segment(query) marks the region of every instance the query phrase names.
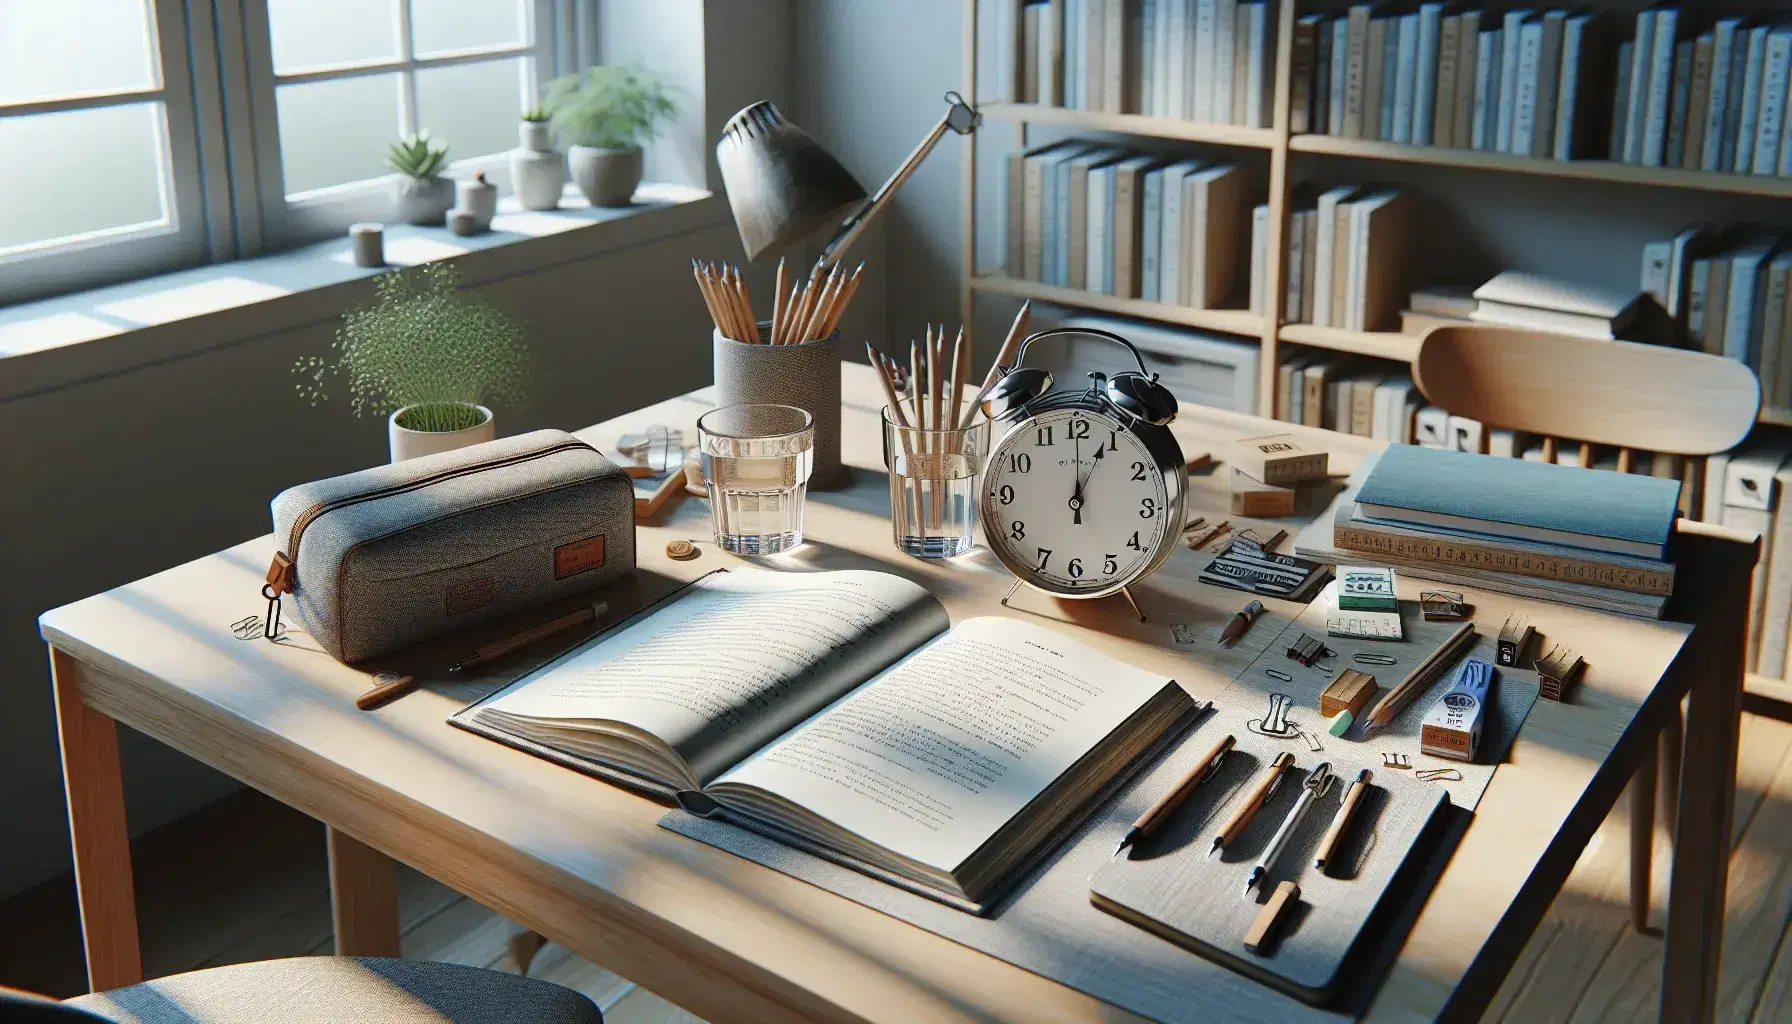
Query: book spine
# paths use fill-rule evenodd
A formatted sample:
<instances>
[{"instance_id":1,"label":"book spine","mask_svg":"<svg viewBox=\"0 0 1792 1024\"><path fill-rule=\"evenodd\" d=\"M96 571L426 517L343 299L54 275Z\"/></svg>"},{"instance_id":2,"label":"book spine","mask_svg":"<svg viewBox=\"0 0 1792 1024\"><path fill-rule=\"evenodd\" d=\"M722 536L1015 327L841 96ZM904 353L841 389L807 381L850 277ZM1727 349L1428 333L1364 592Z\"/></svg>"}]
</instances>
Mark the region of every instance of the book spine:
<instances>
[{"instance_id":1,"label":"book spine","mask_svg":"<svg viewBox=\"0 0 1792 1024\"><path fill-rule=\"evenodd\" d=\"M1643 139L1638 161L1647 166L1662 166L1665 155L1665 145L1669 115L1671 78L1675 59L1679 12L1673 8L1659 8L1654 14L1654 37L1649 50L1649 76L1647 86L1647 109L1644 121Z\"/></svg>"},{"instance_id":2,"label":"book spine","mask_svg":"<svg viewBox=\"0 0 1792 1024\"><path fill-rule=\"evenodd\" d=\"M1765 329L1774 332L1771 336L1780 353L1778 371L1773 382L1771 392L1764 400L1765 404L1777 409L1792 409L1792 268L1788 268L1788 295L1780 324L1769 323Z\"/></svg>"},{"instance_id":3,"label":"book spine","mask_svg":"<svg viewBox=\"0 0 1792 1024\"><path fill-rule=\"evenodd\" d=\"M1715 172L1720 167L1723 148L1723 135L1730 99L1730 76L1734 43L1737 26L1735 19L1725 19L1714 26L1709 92L1699 169Z\"/></svg>"},{"instance_id":4,"label":"book spine","mask_svg":"<svg viewBox=\"0 0 1792 1024\"><path fill-rule=\"evenodd\" d=\"M1553 134L1549 141L1549 156L1559 160L1572 159L1576 126L1579 122L1580 84L1580 63L1589 17L1582 15L1568 20L1564 27L1560 70L1557 77L1555 122Z\"/></svg>"},{"instance_id":5,"label":"book spine","mask_svg":"<svg viewBox=\"0 0 1792 1024\"><path fill-rule=\"evenodd\" d=\"M1775 175L1778 166L1780 145L1785 121L1789 72L1792 72L1792 30L1780 29L1770 34L1766 45L1764 77L1751 173L1758 175Z\"/></svg>"},{"instance_id":6,"label":"book spine","mask_svg":"<svg viewBox=\"0 0 1792 1024\"><path fill-rule=\"evenodd\" d=\"M1137 0L1104 0L1102 10L1104 15L1103 36L1104 53L1102 59L1103 73L1102 110L1112 114L1126 111L1125 88L1128 68L1129 10Z\"/></svg>"},{"instance_id":7,"label":"book spine","mask_svg":"<svg viewBox=\"0 0 1792 1024\"><path fill-rule=\"evenodd\" d=\"M1747 61L1751 32L1739 29L1731 47L1729 82L1729 108L1725 111L1722 132L1722 146L1717 169L1727 171L1731 169L1736 157L1739 128L1746 82Z\"/></svg>"},{"instance_id":8,"label":"book spine","mask_svg":"<svg viewBox=\"0 0 1792 1024\"><path fill-rule=\"evenodd\" d=\"M1007 274L1016 279L1026 279L1025 262L1026 233L1025 228L1026 165L1024 152L1016 151L1007 155L1006 243L1004 265Z\"/></svg>"},{"instance_id":9,"label":"book spine","mask_svg":"<svg viewBox=\"0 0 1792 1024\"><path fill-rule=\"evenodd\" d=\"M1628 121L1628 104L1629 86L1633 76L1635 60L1635 50L1633 41L1625 41L1618 46L1617 55L1616 87L1607 158L1615 162L1622 162Z\"/></svg>"},{"instance_id":10,"label":"book spine","mask_svg":"<svg viewBox=\"0 0 1792 1024\"><path fill-rule=\"evenodd\" d=\"M1419 10L1418 40L1411 140L1414 145L1431 145L1435 111L1441 22L1444 3L1421 3Z\"/></svg>"},{"instance_id":11,"label":"book spine","mask_svg":"<svg viewBox=\"0 0 1792 1024\"><path fill-rule=\"evenodd\" d=\"M1728 292L1723 329L1723 356L1755 367L1750 350L1750 326L1755 310L1755 288L1758 264L1752 256L1739 256L1731 259Z\"/></svg>"},{"instance_id":12,"label":"book spine","mask_svg":"<svg viewBox=\"0 0 1792 1024\"><path fill-rule=\"evenodd\" d=\"M1155 76L1156 114L1168 117L1180 117L1180 112L1176 105L1179 92L1173 84L1177 69L1173 61L1173 52L1178 49L1180 41L1176 35L1176 7L1182 0L1157 0L1154 43L1156 72Z\"/></svg>"},{"instance_id":13,"label":"book spine","mask_svg":"<svg viewBox=\"0 0 1792 1024\"><path fill-rule=\"evenodd\" d=\"M1712 259L1703 258L1692 261L1689 279L1686 319L1688 335L1696 341L1700 341L1703 335L1705 314L1707 307Z\"/></svg>"},{"instance_id":14,"label":"book spine","mask_svg":"<svg viewBox=\"0 0 1792 1024\"><path fill-rule=\"evenodd\" d=\"M1757 671L1765 675L1783 679L1787 676L1788 621L1792 616L1792 495L1792 479L1782 470L1776 482L1779 499L1773 515L1771 550L1762 556L1767 561L1766 578L1766 597L1761 621L1763 626Z\"/></svg>"},{"instance_id":15,"label":"book spine","mask_svg":"<svg viewBox=\"0 0 1792 1024\"><path fill-rule=\"evenodd\" d=\"M1333 20L1328 111L1328 132L1333 135L1342 135L1346 116L1348 96L1347 88L1349 47L1348 36L1348 17L1341 17Z\"/></svg>"},{"instance_id":16,"label":"book spine","mask_svg":"<svg viewBox=\"0 0 1792 1024\"><path fill-rule=\"evenodd\" d=\"M1301 272L1305 252L1304 211L1294 211L1289 217L1287 252L1287 285L1284 300L1284 317L1287 322L1296 323L1301 322Z\"/></svg>"},{"instance_id":17,"label":"book spine","mask_svg":"<svg viewBox=\"0 0 1792 1024\"><path fill-rule=\"evenodd\" d=\"M1158 302L1160 294L1163 193L1167 170L1159 168L1145 174L1140 218L1141 228L1140 261L1140 299L1149 302Z\"/></svg>"},{"instance_id":18,"label":"book spine","mask_svg":"<svg viewBox=\"0 0 1792 1024\"><path fill-rule=\"evenodd\" d=\"M1687 119L1689 110L1693 55L1696 44L1694 40L1684 40L1675 45L1674 64L1671 89L1670 111L1665 151L1662 166L1680 167L1684 158Z\"/></svg>"},{"instance_id":19,"label":"book spine","mask_svg":"<svg viewBox=\"0 0 1792 1024\"><path fill-rule=\"evenodd\" d=\"M1231 122L1238 8L1237 0L1215 0L1215 15L1210 113L1210 122L1223 124Z\"/></svg>"},{"instance_id":20,"label":"book spine","mask_svg":"<svg viewBox=\"0 0 1792 1024\"><path fill-rule=\"evenodd\" d=\"M1565 15L1560 12L1551 12L1544 17L1539 48L1536 94L1536 106L1533 116L1532 144L1527 154L1536 157L1549 157L1553 149L1560 71L1562 63L1561 54L1562 38L1565 26Z\"/></svg>"},{"instance_id":21,"label":"book spine","mask_svg":"<svg viewBox=\"0 0 1792 1024\"><path fill-rule=\"evenodd\" d=\"M1275 32L1271 20L1271 5L1264 0L1249 5L1249 28L1250 34L1247 103L1245 113L1245 124L1250 127L1271 128L1274 97Z\"/></svg>"},{"instance_id":22,"label":"book spine","mask_svg":"<svg viewBox=\"0 0 1792 1024\"><path fill-rule=\"evenodd\" d=\"M1523 23L1529 12L1523 9L1505 12L1503 19L1503 45L1499 86L1500 90L1496 116L1496 139L1492 150L1498 152L1511 152L1512 124L1517 108L1516 98L1519 76L1520 41Z\"/></svg>"},{"instance_id":23,"label":"book spine","mask_svg":"<svg viewBox=\"0 0 1792 1024\"><path fill-rule=\"evenodd\" d=\"M1253 207L1251 226L1250 301L1251 311L1260 315L1265 314L1267 307L1266 296L1269 206L1265 203Z\"/></svg>"},{"instance_id":24,"label":"book spine","mask_svg":"<svg viewBox=\"0 0 1792 1024\"><path fill-rule=\"evenodd\" d=\"M1725 333L1727 325L1727 307L1732 261L1728 256L1714 257L1711 263L1702 336L1702 344L1704 351L1720 356L1725 354Z\"/></svg>"},{"instance_id":25,"label":"book spine","mask_svg":"<svg viewBox=\"0 0 1792 1024\"><path fill-rule=\"evenodd\" d=\"M1330 111L1331 103L1330 88L1332 59L1333 19L1323 17L1316 26L1315 60L1312 93L1313 108L1310 129L1311 133L1330 134Z\"/></svg>"},{"instance_id":26,"label":"book spine","mask_svg":"<svg viewBox=\"0 0 1792 1024\"><path fill-rule=\"evenodd\" d=\"M1183 230L1183 201L1184 179L1181 173L1165 180L1163 191L1159 246L1159 282L1157 291L1158 301L1172 305L1188 305L1181 285L1182 252L1184 247Z\"/></svg>"},{"instance_id":27,"label":"book spine","mask_svg":"<svg viewBox=\"0 0 1792 1024\"><path fill-rule=\"evenodd\" d=\"M1412 129L1417 74L1419 22L1417 14L1406 14L1399 19L1399 41L1392 141L1398 143L1413 143Z\"/></svg>"},{"instance_id":28,"label":"book spine","mask_svg":"<svg viewBox=\"0 0 1792 1024\"><path fill-rule=\"evenodd\" d=\"M1068 158L1060 151L1047 157L1042 168L1041 203L1041 260L1039 281L1051 285L1057 284L1059 271L1058 260L1066 204L1059 194L1059 166Z\"/></svg>"},{"instance_id":29,"label":"book spine","mask_svg":"<svg viewBox=\"0 0 1792 1024\"><path fill-rule=\"evenodd\" d=\"M1733 160L1725 169L1738 173L1746 173L1753 167L1753 151L1761 102L1762 81L1765 67L1765 50L1768 32L1763 26L1749 31Z\"/></svg>"},{"instance_id":30,"label":"book spine","mask_svg":"<svg viewBox=\"0 0 1792 1024\"><path fill-rule=\"evenodd\" d=\"M1337 208L1339 204L1336 196L1328 194L1319 197L1316 208L1315 252L1315 279L1313 283L1313 310L1311 322L1319 326L1330 326L1330 308L1332 300L1332 286L1334 232Z\"/></svg>"},{"instance_id":31,"label":"book spine","mask_svg":"<svg viewBox=\"0 0 1792 1024\"><path fill-rule=\"evenodd\" d=\"M1460 149L1469 149L1472 134L1475 101L1474 92L1476 76L1476 54L1480 39L1481 11L1471 10L1458 15L1459 24L1455 89L1455 106L1452 116L1452 130L1448 145Z\"/></svg>"},{"instance_id":32,"label":"book spine","mask_svg":"<svg viewBox=\"0 0 1792 1024\"><path fill-rule=\"evenodd\" d=\"M1512 138L1507 152L1526 156L1532 151L1537 109L1537 89L1543 29L1541 21L1530 21L1521 28L1517 87L1515 93L1515 109L1512 126Z\"/></svg>"},{"instance_id":33,"label":"book spine","mask_svg":"<svg viewBox=\"0 0 1792 1024\"><path fill-rule=\"evenodd\" d=\"M1706 125L1709 116L1712 63L1714 40L1710 32L1697 37L1694 47L1691 86L1689 92L1686 135L1680 166L1684 169L1697 169L1702 166Z\"/></svg>"},{"instance_id":34,"label":"book spine","mask_svg":"<svg viewBox=\"0 0 1792 1024\"><path fill-rule=\"evenodd\" d=\"M1167 101L1166 116L1187 119L1189 108L1185 85L1189 52L1187 42L1191 35L1192 0L1167 0L1169 6L1166 43L1167 59L1165 68Z\"/></svg>"},{"instance_id":35,"label":"book spine","mask_svg":"<svg viewBox=\"0 0 1792 1024\"><path fill-rule=\"evenodd\" d=\"M1040 62L1043 79L1040 86L1040 103L1059 107L1064 104L1063 87L1063 51L1066 27L1064 19L1065 0L1049 0L1041 35L1041 49Z\"/></svg>"},{"instance_id":36,"label":"book spine","mask_svg":"<svg viewBox=\"0 0 1792 1024\"><path fill-rule=\"evenodd\" d=\"M1398 18L1385 18L1382 33L1383 47L1379 62L1381 66L1381 83L1379 91L1380 108L1377 120L1377 140L1382 141L1392 141L1395 127L1395 110L1400 70L1400 22Z\"/></svg>"},{"instance_id":37,"label":"book spine","mask_svg":"<svg viewBox=\"0 0 1792 1024\"><path fill-rule=\"evenodd\" d=\"M1498 28L1481 31L1477 46L1475 94L1471 146L1476 151L1490 151L1498 133L1496 129L1490 130L1490 113L1497 113L1497 99L1499 87L1500 38L1502 33Z\"/></svg>"},{"instance_id":38,"label":"book spine","mask_svg":"<svg viewBox=\"0 0 1792 1024\"><path fill-rule=\"evenodd\" d=\"M1313 305L1316 291L1315 286L1317 255L1317 245L1316 238L1318 217L1316 211L1308 210L1304 214L1305 247L1303 257L1303 286L1301 298L1302 321L1313 323Z\"/></svg>"},{"instance_id":39,"label":"book spine","mask_svg":"<svg viewBox=\"0 0 1792 1024\"><path fill-rule=\"evenodd\" d=\"M1432 144L1448 147L1452 144L1456 103L1457 60L1459 55L1462 20L1456 15L1441 19L1437 55L1436 80L1433 91L1435 99L1431 130Z\"/></svg>"},{"instance_id":40,"label":"book spine","mask_svg":"<svg viewBox=\"0 0 1792 1024\"><path fill-rule=\"evenodd\" d=\"M1209 279L1207 256L1210 242L1209 227L1210 175L1203 174L1189 176L1184 183L1185 194L1183 204L1185 223L1183 234L1185 249L1183 260L1184 281L1182 287L1186 305L1195 308L1207 308L1210 298L1208 287Z\"/></svg>"},{"instance_id":41,"label":"book spine","mask_svg":"<svg viewBox=\"0 0 1792 1024\"><path fill-rule=\"evenodd\" d=\"M1195 47L1193 55L1193 120L1203 123L1213 122L1213 91L1217 12L1218 0L1195 0Z\"/></svg>"},{"instance_id":42,"label":"book spine","mask_svg":"<svg viewBox=\"0 0 1792 1024\"><path fill-rule=\"evenodd\" d=\"M1310 17L1302 17L1295 24L1290 55L1291 72L1290 89L1290 131L1294 134L1304 134L1311 130L1317 31L1322 25Z\"/></svg>"},{"instance_id":43,"label":"book spine","mask_svg":"<svg viewBox=\"0 0 1792 1024\"><path fill-rule=\"evenodd\" d=\"M1137 298L1139 293L1138 267L1140 214L1139 210L1140 174L1136 169L1122 167L1116 171L1112 235L1113 288L1108 293L1123 298Z\"/></svg>"},{"instance_id":44,"label":"book spine","mask_svg":"<svg viewBox=\"0 0 1792 1024\"><path fill-rule=\"evenodd\" d=\"M1138 0L1137 49L1137 109L1139 113L1158 116L1161 112L1158 106L1156 92L1159 78L1157 38L1157 22L1160 0Z\"/></svg>"},{"instance_id":45,"label":"book spine","mask_svg":"<svg viewBox=\"0 0 1792 1024\"><path fill-rule=\"evenodd\" d=\"M1105 6L1121 0L1081 0L1083 8L1082 24L1083 32L1081 44L1082 63L1081 90L1083 99L1082 110L1102 111L1104 83L1103 61L1105 53L1104 37L1106 20Z\"/></svg>"},{"instance_id":46,"label":"book spine","mask_svg":"<svg viewBox=\"0 0 1792 1024\"><path fill-rule=\"evenodd\" d=\"M1643 145L1647 128L1649 100L1649 84L1652 78L1656 10L1645 10L1636 15L1630 79L1626 107L1626 120L1623 138L1623 163L1640 163L1644 149Z\"/></svg>"},{"instance_id":47,"label":"book spine","mask_svg":"<svg viewBox=\"0 0 1792 1024\"><path fill-rule=\"evenodd\" d=\"M1087 36L1085 0L1066 0L1065 5L1064 76L1064 104L1066 108L1081 109L1087 105L1083 93L1083 43Z\"/></svg>"},{"instance_id":48,"label":"book spine","mask_svg":"<svg viewBox=\"0 0 1792 1024\"><path fill-rule=\"evenodd\" d=\"M1342 128L1343 136L1356 138L1363 137L1365 85L1368 27L1370 6L1363 4L1350 7L1347 16L1347 57L1345 67L1345 105Z\"/></svg>"},{"instance_id":49,"label":"book spine","mask_svg":"<svg viewBox=\"0 0 1792 1024\"><path fill-rule=\"evenodd\" d=\"M1675 573L1672 568L1656 570L1607 563L1594 560L1517 552L1454 538L1442 539L1408 537L1341 523L1334 525L1334 545L1341 549L1424 562L1568 582L1654 596L1671 595Z\"/></svg>"},{"instance_id":50,"label":"book spine","mask_svg":"<svg viewBox=\"0 0 1792 1024\"><path fill-rule=\"evenodd\" d=\"M1776 257L1768 267L1765 282L1765 297L1762 303L1762 315L1754 328L1756 337L1755 346L1759 353L1759 378L1762 383L1763 404L1773 403L1773 392L1782 368L1784 354L1780 341L1781 326L1784 321L1788 295L1788 275L1792 270L1792 254ZM1786 542L1792 545L1792 535L1785 535Z\"/></svg>"},{"instance_id":51,"label":"book spine","mask_svg":"<svg viewBox=\"0 0 1792 1024\"><path fill-rule=\"evenodd\" d=\"M1025 157L1023 210L1024 218L1024 237L1022 275L1027 281L1043 281L1043 245L1044 237L1043 184L1046 171L1045 157Z\"/></svg>"},{"instance_id":52,"label":"book spine","mask_svg":"<svg viewBox=\"0 0 1792 1024\"><path fill-rule=\"evenodd\" d=\"M1659 241L1646 244L1643 249L1640 289L1652 296L1665 308L1667 304L1668 286L1668 267L1672 252L1672 241Z\"/></svg>"}]
</instances>

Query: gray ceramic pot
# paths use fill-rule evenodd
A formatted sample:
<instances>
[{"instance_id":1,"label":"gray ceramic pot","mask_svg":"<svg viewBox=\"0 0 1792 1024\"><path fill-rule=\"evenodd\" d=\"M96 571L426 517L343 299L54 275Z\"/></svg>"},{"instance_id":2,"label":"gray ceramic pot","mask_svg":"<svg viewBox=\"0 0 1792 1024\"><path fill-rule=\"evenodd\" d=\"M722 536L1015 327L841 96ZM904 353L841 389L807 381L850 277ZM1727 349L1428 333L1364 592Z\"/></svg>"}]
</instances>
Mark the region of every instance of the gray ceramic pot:
<instances>
[{"instance_id":1,"label":"gray ceramic pot","mask_svg":"<svg viewBox=\"0 0 1792 1024\"><path fill-rule=\"evenodd\" d=\"M568 149L568 162L573 182L593 206L615 207L628 205L643 176L643 151L638 145L617 149L577 145Z\"/></svg>"},{"instance_id":2,"label":"gray ceramic pot","mask_svg":"<svg viewBox=\"0 0 1792 1024\"><path fill-rule=\"evenodd\" d=\"M525 122L519 128L519 147L509 155L512 182L519 204L526 210L550 210L557 207L566 177L565 159L551 147L548 125L544 122Z\"/></svg>"},{"instance_id":3,"label":"gray ceramic pot","mask_svg":"<svg viewBox=\"0 0 1792 1024\"><path fill-rule=\"evenodd\" d=\"M393 178L392 189L396 215L399 220L415 225L426 226L442 226L455 200L455 182L445 177L416 178L404 175L398 175Z\"/></svg>"}]
</instances>

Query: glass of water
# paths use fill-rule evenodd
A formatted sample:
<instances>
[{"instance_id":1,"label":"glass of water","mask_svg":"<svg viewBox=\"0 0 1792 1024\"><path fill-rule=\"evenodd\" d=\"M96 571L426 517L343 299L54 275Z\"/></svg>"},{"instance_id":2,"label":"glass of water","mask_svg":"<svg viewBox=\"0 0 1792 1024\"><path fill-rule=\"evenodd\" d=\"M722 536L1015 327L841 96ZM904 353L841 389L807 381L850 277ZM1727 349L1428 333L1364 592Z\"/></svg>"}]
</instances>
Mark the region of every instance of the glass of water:
<instances>
[{"instance_id":1,"label":"glass of water","mask_svg":"<svg viewBox=\"0 0 1792 1024\"><path fill-rule=\"evenodd\" d=\"M702 469L708 485L713 527L717 545L735 554L770 554L792 549L802 543L803 506L812 466L814 431L812 415L799 408L784 405L750 404L717 408L698 420Z\"/></svg>"},{"instance_id":2,"label":"glass of water","mask_svg":"<svg viewBox=\"0 0 1792 1024\"><path fill-rule=\"evenodd\" d=\"M978 512L978 482L987 457L990 429L988 420L980 418L966 429L920 429L900 424L887 406L883 411L883 449L889 479L894 544L907 555L926 558L951 557L972 548Z\"/></svg>"}]
</instances>

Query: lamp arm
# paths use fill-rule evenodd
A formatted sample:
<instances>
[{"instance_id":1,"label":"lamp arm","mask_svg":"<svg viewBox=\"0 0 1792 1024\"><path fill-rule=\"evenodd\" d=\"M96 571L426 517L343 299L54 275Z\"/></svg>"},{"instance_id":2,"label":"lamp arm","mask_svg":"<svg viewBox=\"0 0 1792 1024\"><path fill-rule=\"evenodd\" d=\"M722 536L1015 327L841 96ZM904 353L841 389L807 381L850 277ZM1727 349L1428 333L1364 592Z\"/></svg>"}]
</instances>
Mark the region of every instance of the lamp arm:
<instances>
[{"instance_id":1,"label":"lamp arm","mask_svg":"<svg viewBox=\"0 0 1792 1024\"><path fill-rule=\"evenodd\" d=\"M825 248L820 258L822 265L831 266L838 262L872 220L888 206L897 191L936 147L948 128L962 135L972 134L979 125L982 118L955 92L948 92L945 97L950 106L948 110L882 186L847 218Z\"/></svg>"}]
</instances>

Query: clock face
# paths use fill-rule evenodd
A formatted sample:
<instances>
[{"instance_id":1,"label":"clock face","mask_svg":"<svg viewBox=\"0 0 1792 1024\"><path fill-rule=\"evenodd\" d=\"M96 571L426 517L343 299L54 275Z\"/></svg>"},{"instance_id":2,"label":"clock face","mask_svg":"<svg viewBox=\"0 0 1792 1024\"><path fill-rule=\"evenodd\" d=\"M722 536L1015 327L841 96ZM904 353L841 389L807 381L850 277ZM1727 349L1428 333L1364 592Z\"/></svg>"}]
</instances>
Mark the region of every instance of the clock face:
<instances>
[{"instance_id":1,"label":"clock face","mask_svg":"<svg viewBox=\"0 0 1792 1024\"><path fill-rule=\"evenodd\" d=\"M1044 590L1067 596L1107 594L1135 580L1154 564L1154 556L1174 531L1166 481L1153 456L1138 437L1107 416L1082 409L1062 409L1040 414L1016 425L993 450L984 479L985 538L1005 564L1022 579Z\"/></svg>"}]
</instances>

